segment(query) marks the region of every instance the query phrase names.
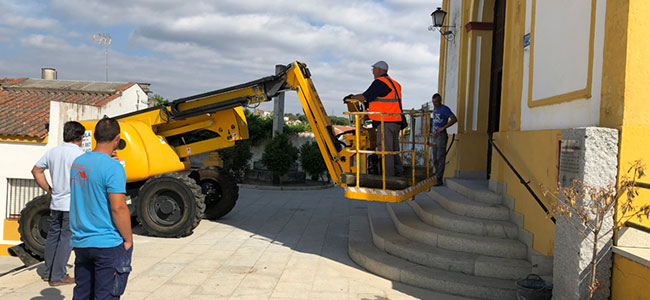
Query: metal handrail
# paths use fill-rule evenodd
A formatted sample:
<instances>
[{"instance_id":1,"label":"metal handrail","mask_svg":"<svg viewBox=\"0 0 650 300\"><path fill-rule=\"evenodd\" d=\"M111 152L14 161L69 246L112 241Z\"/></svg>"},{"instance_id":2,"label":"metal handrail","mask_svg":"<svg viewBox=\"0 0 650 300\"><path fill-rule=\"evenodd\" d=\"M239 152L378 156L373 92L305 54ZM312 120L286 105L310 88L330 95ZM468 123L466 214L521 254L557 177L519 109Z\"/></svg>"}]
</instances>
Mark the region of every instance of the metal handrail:
<instances>
[{"instance_id":1,"label":"metal handrail","mask_svg":"<svg viewBox=\"0 0 650 300\"><path fill-rule=\"evenodd\" d=\"M645 188L646 189L650 189L650 183L646 183L636 182L635 185L635 187Z\"/></svg>"},{"instance_id":2,"label":"metal handrail","mask_svg":"<svg viewBox=\"0 0 650 300\"><path fill-rule=\"evenodd\" d=\"M503 159L520 181L520 183L524 185L530 194L531 194L538 204L544 211L546 215L550 215L550 213L548 209L531 188L529 185L530 181L523 180L523 178L496 145L492 139L488 138L490 144L498 153ZM555 225L556 220L551 214L550 218Z\"/></svg>"}]
</instances>

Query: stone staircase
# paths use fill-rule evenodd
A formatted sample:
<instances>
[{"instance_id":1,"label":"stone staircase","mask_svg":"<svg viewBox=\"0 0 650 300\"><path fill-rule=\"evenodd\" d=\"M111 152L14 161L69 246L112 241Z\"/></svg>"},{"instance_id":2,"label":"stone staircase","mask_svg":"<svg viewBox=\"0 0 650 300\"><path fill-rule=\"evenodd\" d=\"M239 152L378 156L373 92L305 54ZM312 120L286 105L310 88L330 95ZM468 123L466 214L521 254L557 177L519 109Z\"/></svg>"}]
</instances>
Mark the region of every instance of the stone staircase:
<instances>
[{"instance_id":1,"label":"stone staircase","mask_svg":"<svg viewBox=\"0 0 650 300\"><path fill-rule=\"evenodd\" d=\"M488 182L484 180L447 179L445 186L435 187L428 193L422 193L412 201L396 203L367 202L368 217L352 216L350 220L349 255L358 264L371 272L392 280L419 287L446 293L482 299L516 299L516 281L532 272L533 268L528 259L528 246L518 240L519 227L511 222L510 209L502 204L502 197L488 189Z\"/></svg>"}]
</instances>

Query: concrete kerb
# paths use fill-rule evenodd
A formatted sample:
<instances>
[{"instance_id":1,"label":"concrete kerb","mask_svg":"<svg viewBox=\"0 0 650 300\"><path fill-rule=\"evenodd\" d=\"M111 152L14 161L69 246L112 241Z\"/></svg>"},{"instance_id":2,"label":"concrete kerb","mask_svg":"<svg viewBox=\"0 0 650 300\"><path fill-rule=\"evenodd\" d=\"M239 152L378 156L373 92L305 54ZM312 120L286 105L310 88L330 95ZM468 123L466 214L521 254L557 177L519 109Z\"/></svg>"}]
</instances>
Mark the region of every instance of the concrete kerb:
<instances>
[{"instance_id":1,"label":"concrete kerb","mask_svg":"<svg viewBox=\"0 0 650 300\"><path fill-rule=\"evenodd\" d=\"M249 184L238 184L239 188L251 189L264 190L277 190L296 191L315 190L328 189L334 187L334 184L329 184L309 186L275 186L271 185Z\"/></svg>"}]
</instances>

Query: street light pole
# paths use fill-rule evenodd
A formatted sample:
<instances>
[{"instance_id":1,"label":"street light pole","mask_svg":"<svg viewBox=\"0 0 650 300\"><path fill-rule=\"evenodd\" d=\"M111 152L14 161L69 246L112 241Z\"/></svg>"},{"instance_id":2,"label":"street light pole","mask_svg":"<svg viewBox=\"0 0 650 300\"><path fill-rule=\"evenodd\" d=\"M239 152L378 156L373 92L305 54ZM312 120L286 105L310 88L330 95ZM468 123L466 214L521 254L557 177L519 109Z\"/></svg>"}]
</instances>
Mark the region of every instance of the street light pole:
<instances>
[{"instance_id":1,"label":"street light pole","mask_svg":"<svg viewBox=\"0 0 650 300\"><path fill-rule=\"evenodd\" d=\"M105 49L105 81L108 81L108 47L111 43L111 37L110 33L99 33L93 35L93 40L99 43L99 44L103 44Z\"/></svg>"}]
</instances>

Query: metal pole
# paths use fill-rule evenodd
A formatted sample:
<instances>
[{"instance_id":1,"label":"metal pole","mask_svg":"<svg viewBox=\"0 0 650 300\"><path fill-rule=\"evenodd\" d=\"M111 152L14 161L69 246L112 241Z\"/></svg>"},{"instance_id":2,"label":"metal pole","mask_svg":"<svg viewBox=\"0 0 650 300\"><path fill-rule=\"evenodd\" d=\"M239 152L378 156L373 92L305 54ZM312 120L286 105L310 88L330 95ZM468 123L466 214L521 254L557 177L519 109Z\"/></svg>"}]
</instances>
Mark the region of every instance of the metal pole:
<instances>
[{"instance_id":1,"label":"metal pole","mask_svg":"<svg viewBox=\"0 0 650 300\"><path fill-rule=\"evenodd\" d=\"M105 42L105 81L108 82L108 46Z\"/></svg>"},{"instance_id":2,"label":"metal pole","mask_svg":"<svg viewBox=\"0 0 650 300\"><path fill-rule=\"evenodd\" d=\"M110 45L111 41L111 37L110 33L99 33L94 35L93 36L93 40L105 46L105 81L108 82L108 46Z\"/></svg>"}]
</instances>

